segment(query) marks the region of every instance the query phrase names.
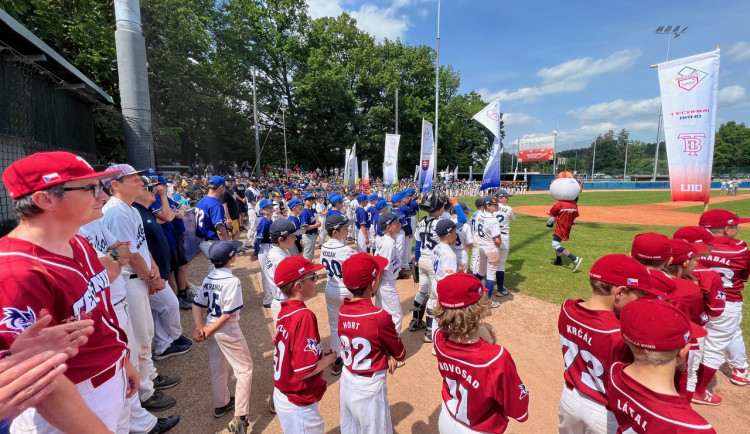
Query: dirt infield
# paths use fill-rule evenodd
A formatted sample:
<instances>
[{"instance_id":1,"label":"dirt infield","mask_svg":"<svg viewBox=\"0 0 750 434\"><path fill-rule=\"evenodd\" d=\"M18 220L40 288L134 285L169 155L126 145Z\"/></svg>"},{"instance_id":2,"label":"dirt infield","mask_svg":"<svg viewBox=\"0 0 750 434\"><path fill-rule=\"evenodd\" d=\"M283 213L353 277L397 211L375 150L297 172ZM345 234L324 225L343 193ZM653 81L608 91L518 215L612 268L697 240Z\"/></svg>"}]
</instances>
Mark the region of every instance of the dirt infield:
<instances>
[{"instance_id":1,"label":"dirt infield","mask_svg":"<svg viewBox=\"0 0 750 434\"><path fill-rule=\"evenodd\" d=\"M703 202L663 202L659 203L632 205L626 205L610 207L579 205L580 217L575 221L584 222L634 224L676 226L683 226L696 225L698 220L697 214L679 211L679 209L697 205L703 205ZM546 218L551 205L537 205L533 206L523 206L513 207L514 213ZM711 205L738 200L750 199L750 193L736 196L722 196L712 198ZM596 192L596 194L606 194L606 192Z\"/></svg>"},{"instance_id":2,"label":"dirt infield","mask_svg":"<svg viewBox=\"0 0 750 434\"><path fill-rule=\"evenodd\" d=\"M487 321L493 325L500 341L512 354L522 378L530 391L530 418L524 425L511 420L508 432L531 433L556 432L558 403L563 385L563 364L556 327L559 307L514 291ZM402 336L408 353L407 364L388 379L389 397L395 433L436 433L440 407L441 379L428 344L422 343L422 333L404 330ZM240 324L248 343L254 363L250 416L252 432L281 433L277 418L268 411L268 401L272 391L272 363L273 353L270 309L263 309L257 262L251 263L246 255L237 260L235 273L243 283L244 304ZM223 431L231 415L215 420L212 414L207 350L205 344L196 344L188 354L156 362L159 373L182 375L182 383L166 392L178 399L178 405L158 416L179 412L183 421L171 432L203 434ZM750 387L743 389L729 384L725 369L718 377L718 383L714 390L724 398L724 404L718 407L697 407L698 411L720 432L738 432L750 426L750 415L746 404ZM338 377L334 377L326 370L325 378L330 386L319 406L326 424L326 433L339 433ZM318 282L316 296L306 303L316 314L324 346L329 347L329 332L324 299L325 280ZM411 280L400 280L397 286L401 295L403 311L408 315L417 287ZM206 274L207 263L200 253L190 264L190 280L198 285ZM183 311L181 315L185 335L192 336L193 324L190 312Z\"/></svg>"}]
</instances>

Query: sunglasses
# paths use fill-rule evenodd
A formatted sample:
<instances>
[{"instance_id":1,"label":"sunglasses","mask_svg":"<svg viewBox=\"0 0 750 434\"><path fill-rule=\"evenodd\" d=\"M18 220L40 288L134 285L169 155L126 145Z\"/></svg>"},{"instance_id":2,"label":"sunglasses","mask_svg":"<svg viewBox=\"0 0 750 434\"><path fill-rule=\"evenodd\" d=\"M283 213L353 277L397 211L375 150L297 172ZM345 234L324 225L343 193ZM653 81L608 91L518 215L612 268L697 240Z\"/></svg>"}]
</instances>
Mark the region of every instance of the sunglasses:
<instances>
[{"instance_id":1,"label":"sunglasses","mask_svg":"<svg viewBox=\"0 0 750 434\"><path fill-rule=\"evenodd\" d=\"M103 187L100 183L95 185L93 185L78 187L67 187L63 188L63 191L90 191L95 199L97 199L100 197Z\"/></svg>"},{"instance_id":2,"label":"sunglasses","mask_svg":"<svg viewBox=\"0 0 750 434\"><path fill-rule=\"evenodd\" d=\"M316 282L318 278L317 274L314 273L307 277L305 277L299 280L301 282L312 279L314 283L315 282Z\"/></svg>"}]
</instances>

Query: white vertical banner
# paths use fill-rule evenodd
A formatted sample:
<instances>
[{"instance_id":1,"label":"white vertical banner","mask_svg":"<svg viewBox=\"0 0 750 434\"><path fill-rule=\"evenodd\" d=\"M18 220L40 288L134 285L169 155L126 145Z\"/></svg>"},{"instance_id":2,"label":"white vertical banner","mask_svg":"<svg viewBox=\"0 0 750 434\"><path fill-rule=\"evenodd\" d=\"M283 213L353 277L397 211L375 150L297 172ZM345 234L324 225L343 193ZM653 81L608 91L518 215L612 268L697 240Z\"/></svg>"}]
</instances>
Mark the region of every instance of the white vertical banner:
<instances>
[{"instance_id":1,"label":"white vertical banner","mask_svg":"<svg viewBox=\"0 0 750 434\"><path fill-rule=\"evenodd\" d=\"M473 181L473 166L470 166L469 169L469 181Z\"/></svg>"},{"instance_id":2,"label":"white vertical banner","mask_svg":"<svg viewBox=\"0 0 750 434\"><path fill-rule=\"evenodd\" d=\"M435 166L434 143L433 126L432 124L423 119L422 124L421 151L419 176L418 191L427 191L431 190Z\"/></svg>"},{"instance_id":3,"label":"white vertical banner","mask_svg":"<svg viewBox=\"0 0 750 434\"><path fill-rule=\"evenodd\" d=\"M356 152L356 142L351 149L348 155L347 165L348 168L346 172L345 185L348 188L355 188L358 172Z\"/></svg>"},{"instance_id":4,"label":"white vertical banner","mask_svg":"<svg viewBox=\"0 0 750 434\"><path fill-rule=\"evenodd\" d=\"M369 189L370 180L369 167L369 161L367 160L363 160L361 164L362 164L362 177L361 182L362 186L368 189Z\"/></svg>"},{"instance_id":5,"label":"white vertical banner","mask_svg":"<svg viewBox=\"0 0 750 434\"><path fill-rule=\"evenodd\" d=\"M400 135L396 134L386 134L385 143L385 153L383 171L383 183L386 188L390 188L393 184L394 180L398 178L398 150L400 142Z\"/></svg>"},{"instance_id":6,"label":"white vertical banner","mask_svg":"<svg viewBox=\"0 0 750 434\"><path fill-rule=\"evenodd\" d=\"M500 139L500 100L498 99L489 104L479 112L473 116L473 119L477 121L487 128L496 138Z\"/></svg>"},{"instance_id":7,"label":"white vertical banner","mask_svg":"<svg viewBox=\"0 0 750 434\"><path fill-rule=\"evenodd\" d=\"M453 173L453 182L458 181L458 167L457 165Z\"/></svg>"},{"instance_id":8,"label":"white vertical banner","mask_svg":"<svg viewBox=\"0 0 750 434\"><path fill-rule=\"evenodd\" d=\"M415 170L414 176L413 178L414 182L417 182L419 178L420 169L420 165L416 165Z\"/></svg>"},{"instance_id":9,"label":"white vertical banner","mask_svg":"<svg viewBox=\"0 0 750 434\"><path fill-rule=\"evenodd\" d=\"M345 149L345 162L344 171L342 175L343 180L342 181L343 186L349 188L348 182L349 178L350 169L349 164L350 159L351 149Z\"/></svg>"},{"instance_id":10,"label":"white vertical banner","mask_svg":"<svg viewBox=\"0 0 750 434\"><path fill-rule=\"evenodd\" d=\"M664 128L669 168L672 201L694 201L709 202L709 197L715 139L720 49L714 51L658 64L658 71L662 105Z\"/></svg>"}]
</instances>

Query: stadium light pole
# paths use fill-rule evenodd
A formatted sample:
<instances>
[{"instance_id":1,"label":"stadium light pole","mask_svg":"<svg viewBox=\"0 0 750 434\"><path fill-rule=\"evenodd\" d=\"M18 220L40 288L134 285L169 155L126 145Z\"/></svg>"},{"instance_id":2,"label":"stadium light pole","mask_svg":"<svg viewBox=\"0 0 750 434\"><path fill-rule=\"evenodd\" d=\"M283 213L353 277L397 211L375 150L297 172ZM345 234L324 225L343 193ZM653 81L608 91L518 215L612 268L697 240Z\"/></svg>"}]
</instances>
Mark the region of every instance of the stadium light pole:
<instances>
[{"instance_id":1,"label":"stadium light pole","mask_svg":"<svg viewBox=\"0 0 750 434\"><path fill-rule=\"evenodd\" d=\"M599 137L597 137L594 143L592 161L591 178L592 182L594 180L595 166L596 150L596 146L599 140Z\"/></svg>"},{"instance_id":2,"label":"stadium light pole","mask_svg":"<svg viewBox=\"0 0 750 434\"><path fill-rule=\"evenodd\" d=\"M439 72L440 64L439 60L440 46L440 17L441 1L438 0L437 27L436 61L436 71L435 94L435 113L434 136L434 160L435 166L433 170L433 179L437 179L437 168L438 162L437 158L438 148L438 125L439 121L438 117L439 101Z\"/></svg>"},{"instance_id":3,"label":"stadium light pole","mask_svg":"<svg viewBox=\"0 0 750 434\"><path fill-rule=\"evenodd\" d=\"M253 107L254 129L255 152L256 162L255 172L256 174L256 179L260 180L261 176L260 147L259 142L258 120L257 111L257 102L256 95L257 91L256 84L256 70L254 66L252 69L253 101Z\"/></svg>"},{"instance_id":4,"label":"stadium light pole","mask_svg":"<svg viewBox=\"0 0 750 434\"><path fill-rule=\"evenodd\" d=\"M667 35L667 47L666 60L669 61L670 47L672 35L676 38L683 34L688 28L688 26L682 27L680 25L674 26L668 25L670 26L659 26L654 33ZM655 182L657 177L659 152L662 122L663 118L663 107L660 107L660 110L657 129L657 135L655 147L654 167L653 168L652 182Z\"/></svg>"},{"instance_id":5,"label":"stadium light pole","mask_svg":"<svg viewBox=\"0 0 750 434\"><path fill-rule=\"evenodd\" d=\"M286 134L285 113L285 109L282 105L281 109L282 113L283 135L284 148L285 158L285 178L288 178L288 162L287 149Z\"/></svg>"},{"instance_id":6,"label":"stadium light pole","mask_svg":"<svg viewBox=\"0 0 750 434\"><path fill-rule=\"evenodd\" d=\"M625 181L627 173L628 155L629 139L626 139L625 159L624 166L623 178L623 182Z\"/></svg>"}]
</instances>

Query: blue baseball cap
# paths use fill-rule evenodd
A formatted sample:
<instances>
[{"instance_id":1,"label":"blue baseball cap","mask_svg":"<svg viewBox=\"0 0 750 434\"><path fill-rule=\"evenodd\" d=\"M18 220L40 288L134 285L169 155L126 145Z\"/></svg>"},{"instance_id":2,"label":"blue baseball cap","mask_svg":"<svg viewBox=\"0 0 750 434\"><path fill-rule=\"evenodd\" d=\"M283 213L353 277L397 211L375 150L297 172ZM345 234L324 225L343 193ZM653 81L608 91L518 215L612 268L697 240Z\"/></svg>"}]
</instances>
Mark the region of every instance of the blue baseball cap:
<instances>
[{"instance_id":1,"label":"blue baseball cap","mask_svg":"<svg viewBox=\"0 0 750 434\"><path fill-rule=\"evenodd\" d=\"M456 223L449 219L440 219L435 227L435 231L438 236L444 236L456 230Z\"/></svg>"},{"instance_id":2,"label":"blue baseball cap","mask_svg":"<svg viewBox=\"0 0 750 434\"><path fill-rule=\"evenodd\" d=\"M375 206L376 210L381 210L389 207L389 206L386 200L380 199Z\"/></svg>"},{"instance_id":3,"label":"blue baseball cap","mask_svg":"<svg viewBox=\"0 0 750 434\"><path fill-rule=\"evenodd\" d=\"M302 197L303 200L312 199L316 198L315 197L313 193L307 192L308 193L304 193Z\"/></svg>"},{"instance_id":4,"label":"blue baseball cap","mask_svg":"<svg viewBox=\"0 0 750 434\"><path fill-rule=\"evenodd\" d=\"M343 198L340 195L336 194L332 194L329 198L330 201L332 205L335 205L343 202Z\"/></svg>"},{"instance_id":5,"label":"blue baseball cap","mask_svg":"<svg viewBox=\"0 0 750 434\"><path fill-rule=\"evenodd\" d=\"M294 223L292 223L289 219L285 218L279 218L272 223L269 229L269 235L272 239L276 238L285 237L290 235L294 233L297 229Z\"/></svg>"},{"instance_id":6,"label":"blue baseball cap","mask_svg":"<svg viewBox=\"0 0 750 434\"><path fill-rule=\"evenodd\" d=\"M378 227L382 232L386 229L388 225L396 221L399 221L400 217L397 213L385 212L378 217Z\"/></svg>"},{"instance_id":7,"label":"blue baseball cap","mask_svg":"<svg viewBox=\"0 0 750 434\"><path fill-rule=\"evenodd\" d=\"M168 184L168 180L162 176L160 174L159 176L153 177L152 178L156 183L157 184Z\"/></svg>"},{"instance_id":8,"label":"blue baseball cap","mask_svg":"<svg viewBox=\"0 0 750 434\"><path fill-rule=\"evenodd\" d=\"M210 187L214 187L225 186L226 184L224 177L216 175L209 178L208 182L208 186Z\"/></svg>"},{"instance_id":9,"label":"blue baseball cap","mask_svg":"<svg viewBox=\"0 0 750 434\"><path fill-rule=\"evenodd\" d=\"M417 191L413 188L410 187L405 190L406 194L406 195L411 196L415 194L416 192Z\"/></svg>"},{"instance_id":10,"label":"blue baseball cap","mask_svg":"<svg viewBox=\"0 0 750 434\"><path fill-rule=\"evenodd\" d=\"M293 208L297 206L301 206L304 204L299 199L293 198L295 199L291 199L287 204L288 208L292 209Z\"/></svg>"},{"instance_id":11,"label":"blue baseball cap","mask_svg":"<svg viewBox=\"0 0 750 434\"><path fill-rule=\"evenodd\" d=\"M262 209L269 206L273 206L274 204L274 202L272 200L268 199L262 199L260 203L259 208Z\"/></svg>"},{"instance_id":12,"label":"blue baseball cap","mask_svg":"<svg viewBox=\"0 0 750 434\"><path fill-rule=\"evenodd\" d=\"M379 200L379 198L376 194L372 194L374 195L369 196L367 200L370 201L375 201Z\"/></svg>"},{"instance_id":13,"label":"blue baseball cap","mask_svg":"<svg viewBox=\"0 0 750 434\"><path fill-rule=\"evenodd\" d=\"M485 203L485 198L483 197L478 197L475 201L475 208L480 209L478 208L484 207Z\"/></svg>"},{"instance_id":14,"label":"blue baseball cap","mask_svg":"<svg viewBox=\"0 0 750 434\"><path fill-rule=\"evenodd\" d=\"M366 194L362 193L362 194L357 195L356 200L359 202L364 202L368 200L368 198Z\"/></svg>"},{"instance_id":15,"label":"blue baseball cap","mask_svg":"<svg viewBox=\"0 0 750 434\"><path fill-rule=\"evenodd\" d=\"M243 243L239 241L222 240L222 241L215 242L208 248L208 258L213 264L220 265L228 263L232 257L233 257L243 248Z\"/></svg>"},{"instance_id":16,"label":"blue baseball cap","mask_svg":"<svg viewBox=\"0 0 750 434\"><path fill-rule=\"evenodd\" d=\"M400 192L398 192L394 194L391 199L391 202L395 204L396 203L403 201L404 198L402 193Z\"/></svg>"}]
</instances>

